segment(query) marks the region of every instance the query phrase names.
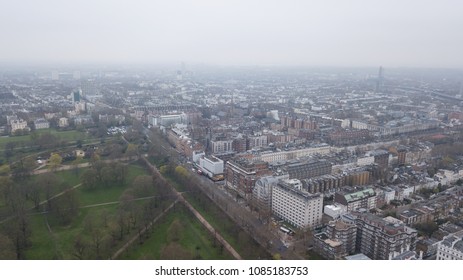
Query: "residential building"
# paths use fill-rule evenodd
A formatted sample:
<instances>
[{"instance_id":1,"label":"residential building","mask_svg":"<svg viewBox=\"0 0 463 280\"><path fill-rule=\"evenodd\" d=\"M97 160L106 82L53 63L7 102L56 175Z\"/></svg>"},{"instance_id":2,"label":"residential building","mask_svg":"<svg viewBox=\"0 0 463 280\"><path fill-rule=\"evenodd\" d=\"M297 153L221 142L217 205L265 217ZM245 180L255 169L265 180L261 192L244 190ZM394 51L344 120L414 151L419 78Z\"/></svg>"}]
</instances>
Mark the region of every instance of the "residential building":
<instances>
[{"instance_id":1,"label":"residential building","mask_svg":"<svg viewBox=\"0 0 463 280\"><path fill-rule=\"evenodd\" d=\"M212 154L219 154L223 153L232 152L233 150L233 140L229 140L223 139L225 140L215 140L211 141L211 150Z\"/></svg>"},{"instance_id":2,"label":"residential building","mask_svg":"<svg viewBox=\"0 0 463 280\"><path fill-rule=\"evenodd\" d=\"M381 218L370 213L353 212L352 215L357 226L357 246L356 250L366 255L372 259L379 260L387 260L393 257L397 253L402 253L405 251L414 251L417 241L417 231L407 226L401 221L392 217Z\"/></svg>"},{"instance_id":3,"label":"residential building","mask_svg":"<svg viewBox=\"0 0 463 280\"><path fill-rule=\"evenodd\" d=\"M388 167L389 163L389 152L388 152L384 150L376 150L369 153L374 157L374 163L378 165L380 168L385 169Z\"/></svg>"},{"instance_id":4,"label":"residential building","mask_svg":"<svg viewBox=\"0 0 463 280\"><path fill-rule=\"evenodd\" d=\"M335 175L325 175L302 180L305 189L311 193L315 193L332 194L339 190L346 185L346 179L347 177L343 174L339 174Z\"/></svg>"},{"instance_id":5,"label":"residential building","mask_svg":"<svg viewBox=\"0 0 463 280\"><path fill-rule=\"evenodd\" d=\"M302 228L309 227L314 228L321 225L323 205L323 197L318 194L310 194L302 189L302 185L299 180L292 179L294 180L281 180L273 187L272 194L272 212L277 216L281 218L290 224L298 228Z\"/></svg>"},{"instance_id":6,"label":"residential building","mask_svg":"<svg viewBox=\"0 0 463 280\"><path fill-rule=\"evenodd\" d=\"M353 223L349 223L343 220L339 219L338 220L330 221L327 226L323 232L314 235L314 250L325 258L332 260L338 260L343 259L347 256L355 253L356 248L356 244L357 226Z\"/></svg>"},{"instance_id":7,"label":"residential building","mask_svg":"<svg viewBox=\"0 0 463 280\"><path fill-rule=\"evenodd\" d=\"M289 175L289 179L300 179L298 180L309 178L320 176L328 174L331 174L332 168L331 163L325 160L309 160L307 161L290 161L288 165L285 168Z\"/></svg>"},{"instance_id":8,"label":"residential building","mask_svg":"<svg viewBox=\"0 0 463 280\"><path fill-rule=\"evenodd\" d=\"M454 233L447 236L440 242L438 243L437 248L437 253L436 260L463 260L463 231L458 232Z\"/></svg>"},{"instance_id":9,"label":"residential building","mask_svg":"<svg viewBox=\"0 0 463 280\"><path fill-rule=\"evenodd\" d=\"M34 126L36 130L42 129L46 129L50 127L49 122L43 118L39 118L34 121Z\"/></svg>"},{"instance_id":10,"label":"residential building","mask_svg":"<svg viewBox=\"0 0 463 280\"><path fill-rule=\"evenodd\" d=\"M249 149L268 146L267 145L267 135L262 135L258 136L248 136L248 149Z\"/></svg>"},{"instance_id":11,"label":"residential building","mask_svg":"<svg viewBox=\"0 0 463 280\"><path fill-rule=\"evenodd\" d=\"M279 179L273 176L268 176L260 178L256 181L255 186L253 190L252 197L254 204L259 210L264 212L267 211L271 211L272 207L272 191L276 184L278 183Z\"/></svg>"},{"instance_id":12,"label":"residential building","mask_svg":"<svg viewBox=\"0 0 463 280\"><path fill-rule=\"evenodd\" d=\"M22 119L18 118L14 118L10 120L9 119L9 124L11 128L11 133L15 133L18 130L29 130L29 128L26 121Z\"/></svg>"},{"instance_id":13,"label":"residential building","mask_svg":"<svg viewBox=\"0 0 463 280\"><path fill-rule=\"evenodd\" d=\"M371 188L357 189L359 188L345 188L344 190L336 193L334 199L335 202L340 204L346 207L348 213L360 209L364 209L368 210L376 208L376 200L377 200L375 191Z\"/></svg>"},{"instance_id":14,"label":"residential building","mask_svg":"<svg viewBox=\"0 0 463 280\"><path fill-rule=\"evenodd\" d=\"M58 126L62 128L70 126L69 125L69 123L68 118L64 117L60 118L59 117Z\"/></svg>"},{"instance_id":15,"label":"residential building","mask_svg":"<svg viewBox=\"0 0 463 280\"><path fill-rule=\"evenodd\" d=\"M250 161L244 158L236 158L229 160L226 164L226 169L225 174L226 186L236 191L241 196L249 200L256 182L259 178L272 174L268 167L268 163L261 161L255 161L257 162Z\"/></svg>"}]
</instances>

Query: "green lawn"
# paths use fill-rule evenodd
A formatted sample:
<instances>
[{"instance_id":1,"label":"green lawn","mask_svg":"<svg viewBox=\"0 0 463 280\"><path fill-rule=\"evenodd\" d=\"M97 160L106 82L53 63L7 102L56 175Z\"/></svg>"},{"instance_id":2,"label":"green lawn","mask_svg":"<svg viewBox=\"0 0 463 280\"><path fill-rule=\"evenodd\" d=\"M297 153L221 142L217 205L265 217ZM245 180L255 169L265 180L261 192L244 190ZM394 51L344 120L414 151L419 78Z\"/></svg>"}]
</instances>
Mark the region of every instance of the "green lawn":
<instances>
[{"instance_id":1,"label":"green lawn","mask_svg":"<svg viewBox=\"0 0 463 280\"><path fill-rule=\"evenodd\" d=\"M56 176L71 186L74 186L80 183L80 175L88 168L81 168L77 170L68 170L56 172L55 173Z\"/></svg>"},{"instance_id":2,"label":"green lawn","mask_svg":"<svg viewBox=\"0 0 463 280\"><path fill-rule=\"evenodd\" d=\"M32 232L31 241L32 246L26 251L26 259L76 259L74 245L77 236L81 235L85 243L87 251L94 250L92 239L85 226L89 221L93 222L103 232L103 246L101 250L105 250L105 257L111 255L109 254L124 243L131 234L136 233L134 229L130 235L126 234L123 240L114 241L110 241L110 225L114 229L116 222L116 213L118 208L118 204L79 209L78 216L74 218L71 224L64 226L59 225L48 216L48 220L51 231L51 233L47 225L47 214L37 214L33 213L29 217ZM108 202L118 201L122 193L129 187L136 176L147 174L147 172L141 165L133 164L128 166L127 180L125 184L117 185L90 191L78 188L76 192L80 207L83 206ZM56 172L56 176L68 184L73 186L80 183L79 179L84 170L81 168L77 174L75 170ZM104 226L103 216L108 216L108 227ZM139 204L145 203L142 200Z\"/></svg>"},{"instance_id":3,"label":"green lawn","mask_svg":"<svg viewBox=\"0 0 463 280\"><path fill-rule=\"evenodd\" d=\"M73 246L76 238L79 234L83 234L85 220L93 218L98 219L105 210L110 213L116 211L116 205L112 205L110 206L98 207L86 209L81 209L77 218L73 221L71 225L65 226L61 226L50 224L51 233L48 229L46 222L47 219L45 215L35 215L30 217L30 219L32 230L31 247L26 251L26 259L39 260L66 259L77 259L73 254L74 250Z\"/></svg>"},{"instance_id":4,"label":"green lawn","mask_svg":"<svg viewBox=\"0 0 463 280\"><path fill-rule=\"evenodd\" d=\"M138 243L131 248L127 253L121 256L121 259L160 259L162 250L168 243L168 229L175 220L179 220L183 228L181 238L178 242L183 248L189 252L193 258L200 259L216 260L227 259L232 259L228 252L217 245L214 246L213 239L211 235L194 216L190 214L186 208L182 204L178 204L172 209L154 226L153 231L149 238L144 241L141 245Z\"/></svg>"},{"instance_id":5,"label":"green lawn","mask_svg":"<svg viewBox=\"0 0 463 280\"><path fill-rule=\"evenodd\" d=\"M126 184L110 186L108 187L101 187L97 189L93 190L87 190L80 188L78 190L80 204L83 206L109 202L118 201L120 197L124 191L137 176L142 175L146 175L147 171L139 165L129 165L127 175Z\"/></svg>"},{"instance_id":6,"label":"green lawn","mask_svg":"<svg viewBox=\"0 0 463 280\"><path fill-rule=\"evenodd\" d=\"M49 133L57 137L62 140L73 141L80 140L84 140L88 138L89 138L87 133L78 131L74 130L64 131L58 131L55 129L53 129L49 128L51 129L47 129L35 130L38 135ZM14 136L0 137L0 149L4 149L4 145L9 142L27 142L31 141L31 135L24 135L20 136Z\"/></svg>"}]
</instances>

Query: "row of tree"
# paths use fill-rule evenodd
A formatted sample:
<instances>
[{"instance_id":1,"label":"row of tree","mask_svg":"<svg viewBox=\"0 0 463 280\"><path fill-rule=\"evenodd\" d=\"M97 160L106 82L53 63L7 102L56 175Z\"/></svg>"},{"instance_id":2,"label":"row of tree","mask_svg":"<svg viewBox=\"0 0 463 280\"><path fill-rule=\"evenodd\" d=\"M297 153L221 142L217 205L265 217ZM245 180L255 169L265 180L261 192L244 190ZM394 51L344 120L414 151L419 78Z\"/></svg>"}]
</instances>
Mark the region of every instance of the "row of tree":
<instances>
[{"instance_id":1,"label":"row of tree","mask_svg":"<svg viewBox=\"0 0 463 280\"><path fill-rule=\"evenodd\" d=\"M127 167L124 163L116 162L107 163L100 160L97 160L92 163L91 167L83 172L80 177L82 184L84 189L90 190L94 190L99 188L108 187L124 184L126 182L127 172Z\"/></svg>"}]
</instances>

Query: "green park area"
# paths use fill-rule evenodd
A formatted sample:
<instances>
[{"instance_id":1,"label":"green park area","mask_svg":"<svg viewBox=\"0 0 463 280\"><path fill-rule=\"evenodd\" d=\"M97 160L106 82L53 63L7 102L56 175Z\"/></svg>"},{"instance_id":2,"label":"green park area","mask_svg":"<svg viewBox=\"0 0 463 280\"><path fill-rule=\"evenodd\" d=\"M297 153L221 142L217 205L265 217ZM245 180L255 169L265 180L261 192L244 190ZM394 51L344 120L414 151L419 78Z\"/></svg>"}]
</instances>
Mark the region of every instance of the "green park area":
<instances>
[{"instance_id":1,"label":"green park area","mask_svg":"<svg viewBox=\"0 0 463 280\"><path fill-rule=\"evenodd\" d=\"M27 135L15 136L6 136L0 137L0 162L10 162L19 160L27 156L32 155L36 156L41 153L45 153L51 151L56 151L71 146L82 145L90 143L99 143L100 139L91 139L90 135L83 131L71 130L61 131L49 128L51 129L43 129L34 131Z\"/></svg>"},{"instance_id":2,"label":"green park area","mask_svg":"<svg viewBox=\"0 0 463 280\"><path fill-rule=\"evenodd\" d=\"M0 149L5 149L5 145L9 142L21 144L31 143L35 137L39 137L46 134L49 134L54 136L61 140L67 141L71 141L84 140L89 138L88 134L83 131L71 130L64 131L60 131L55 129L50 128L46 129L37 130L28 135L14 136L6 136L0 137Z\"/></svg>"},{"instance_id":3,"label":"green park area","mask_svg":"<svg viewBox=\"0 0 463 280\"><path fill-rule=\"evenodd\" d=\"M98 162L86 168L77 169L33 175L18 182L2 177L0 205L0 259L7 259L109 259L132 238L137 238L118 258L129 259L230 259L231 257L221 245L182 204L178 203L163 216L161 215L167 207L173 203L175 197L168 188L150 175L143 165L133 161L131 164ZM161 216L153 226L149 225L157 216Z\"/></svg>"},{"instance_id":4,"label":"green park area","mask_svg":"<svg viewBox=\"0 0 463 280\"><path fill-rule=\"evenodd\" d=\"M153 188L148 192L152 196L157 194L151 178L143 166L136 163L125 165L121 163L110 164L100 163L98 167L101 173L95 177L104 176L116 178L115 174L111 174L111 169L125 174L123 178L115 179L109 183L104 183L88 176L93 176L94 167L34 175L24 179L18 183L14 183L2 177L1 189L2 193L0 235L4 241L0 245L5 251L1 257L8 259L20 258L25 259L106 259L110 257L114 249L121 245L141 227L144 207L152 202L147 199L138 201L133 200L145 194L137 192L134 188ZM149 214L155 215L157 211L161 213L162 201L156 201Z\"/></svg>"},{"instance_id":5,"label":"green park area","mask_svg":"<svg viewBox=\"0 0 463 280\"><path fill-rule=\"evenodd\" d=\"M232 259L232 257L214 237L211 233L206 230L203 226L191 213L184 205L177 203L151 230L151 236L142 243L138 243L120 257L123 259L207 259L211 260Z\"/></svg>"}]
</instances>

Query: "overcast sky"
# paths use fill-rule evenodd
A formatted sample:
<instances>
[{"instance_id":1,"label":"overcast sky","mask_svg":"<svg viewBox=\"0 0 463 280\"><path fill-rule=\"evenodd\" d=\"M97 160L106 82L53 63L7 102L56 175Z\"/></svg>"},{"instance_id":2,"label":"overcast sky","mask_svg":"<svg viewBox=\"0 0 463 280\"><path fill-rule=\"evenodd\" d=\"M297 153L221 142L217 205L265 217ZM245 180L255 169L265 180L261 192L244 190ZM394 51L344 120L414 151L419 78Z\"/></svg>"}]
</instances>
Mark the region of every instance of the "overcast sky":
<instances>
[{"instance_id":1,"label":"overcast sky","mask_svg":"<svg viewBox=\"0 0 463 280\"><path fill-rule=\"evenodd\" d=\"M320 1L302 0L259 1L253 0L222 1L218 0L77 0L73 1L57 0L20 0L12 1L0 0L0 63L132 63L157 64L186 62L222 65L292 65L325 66L446 67L463 68L463 0L324 0Z\"/></svg>"}]
</instances>

